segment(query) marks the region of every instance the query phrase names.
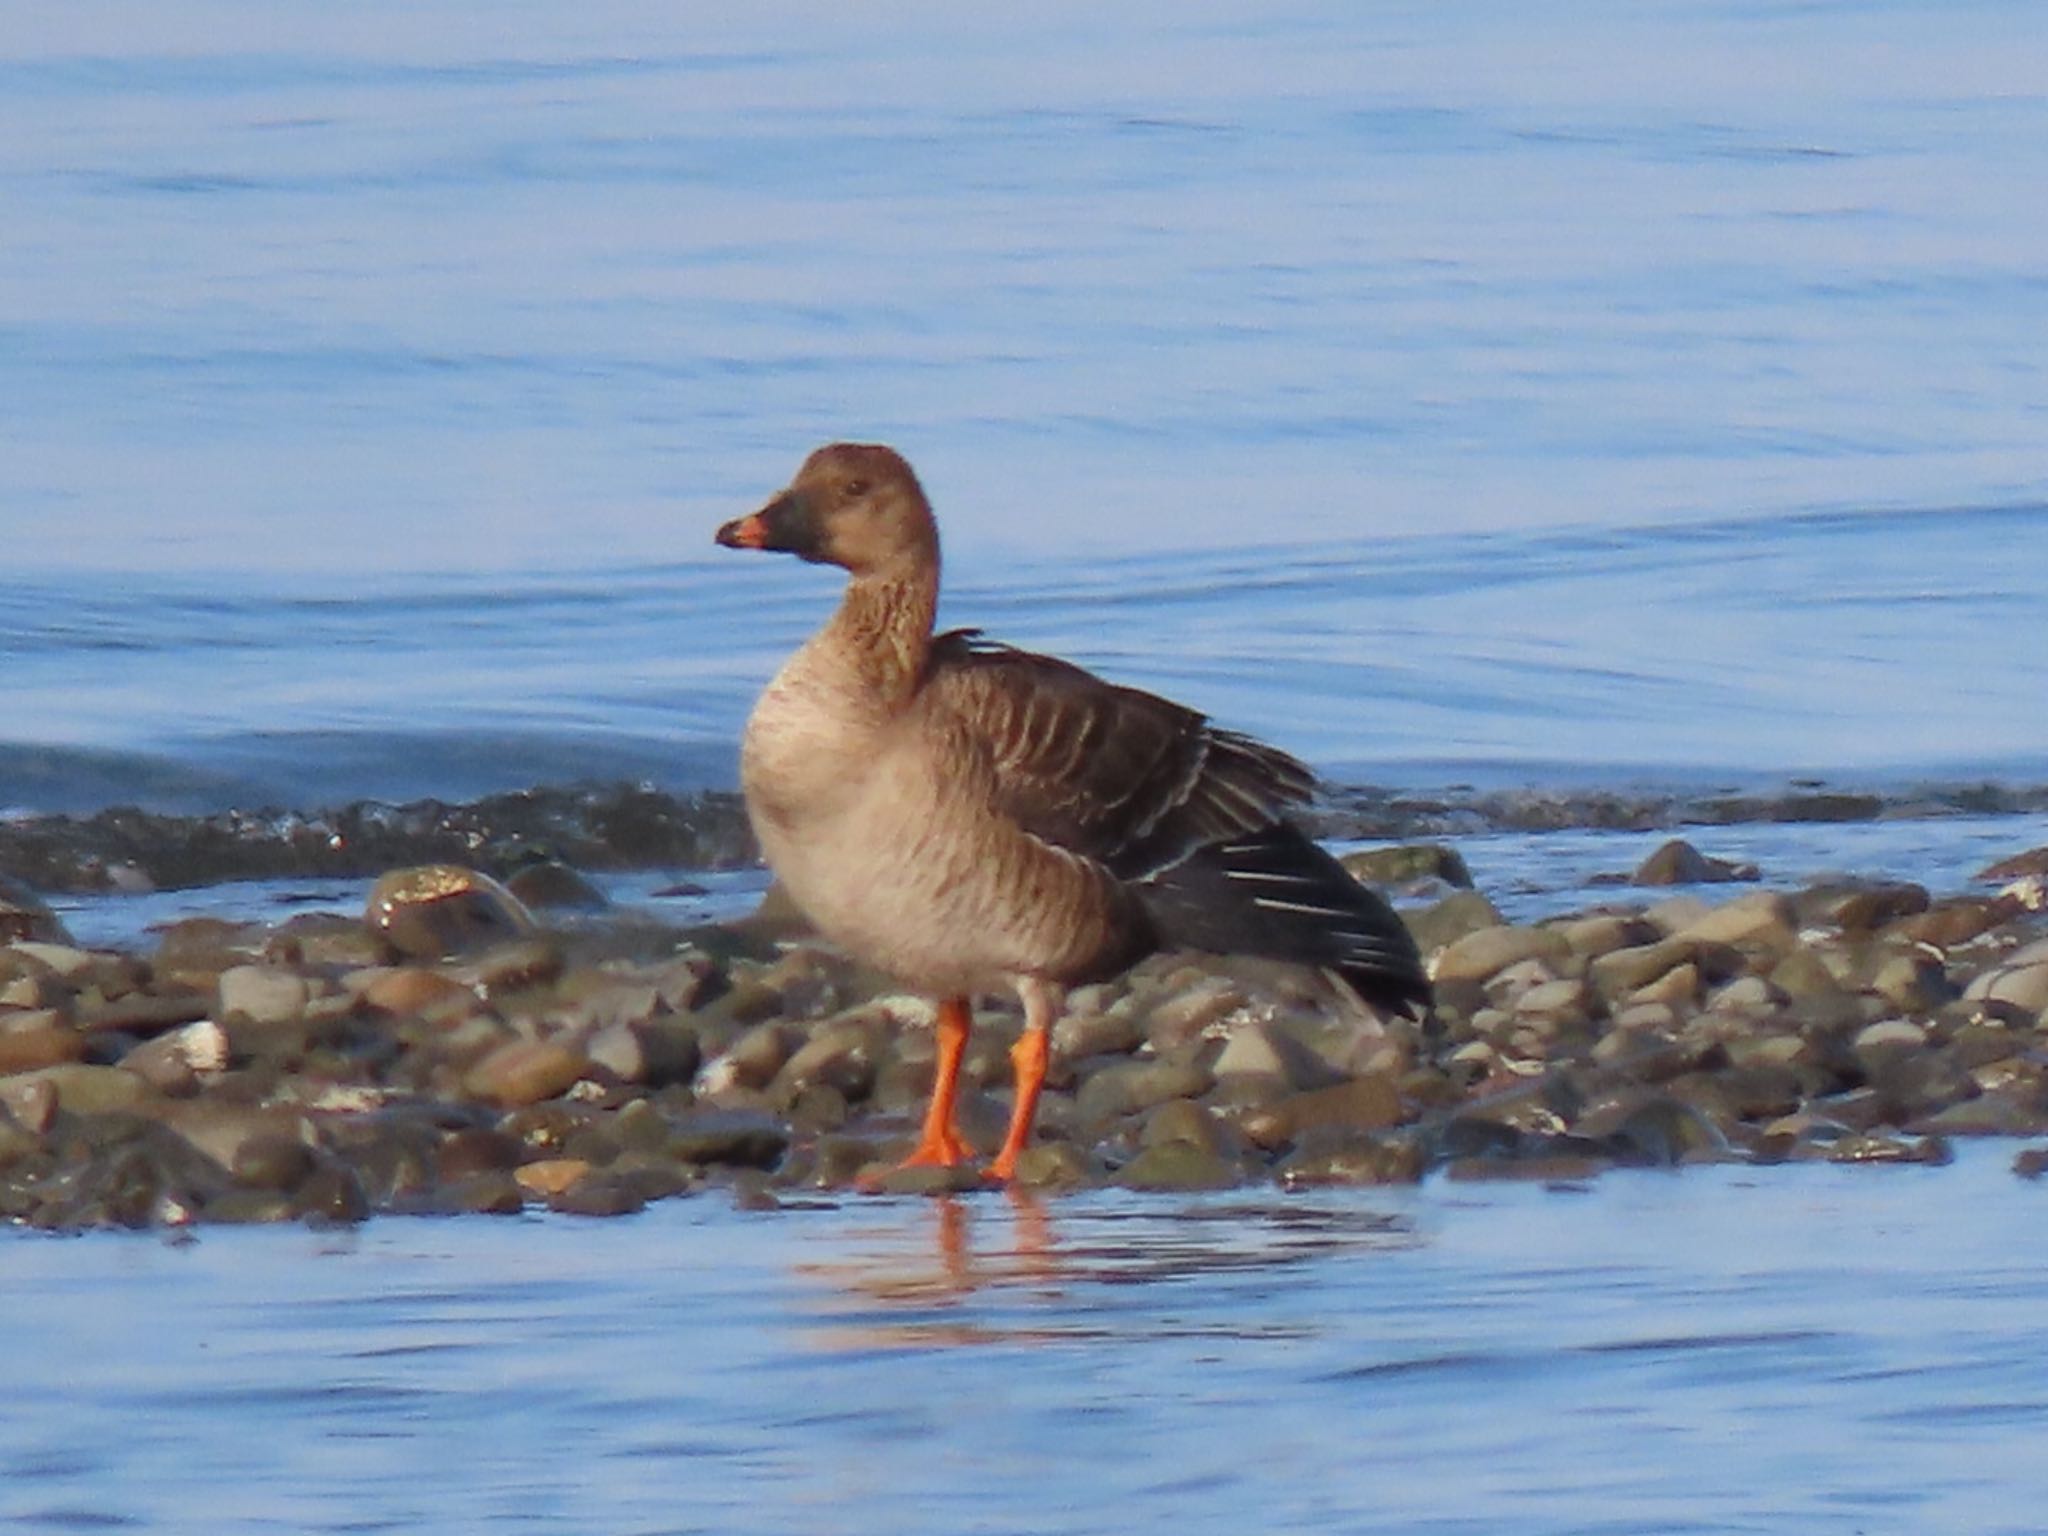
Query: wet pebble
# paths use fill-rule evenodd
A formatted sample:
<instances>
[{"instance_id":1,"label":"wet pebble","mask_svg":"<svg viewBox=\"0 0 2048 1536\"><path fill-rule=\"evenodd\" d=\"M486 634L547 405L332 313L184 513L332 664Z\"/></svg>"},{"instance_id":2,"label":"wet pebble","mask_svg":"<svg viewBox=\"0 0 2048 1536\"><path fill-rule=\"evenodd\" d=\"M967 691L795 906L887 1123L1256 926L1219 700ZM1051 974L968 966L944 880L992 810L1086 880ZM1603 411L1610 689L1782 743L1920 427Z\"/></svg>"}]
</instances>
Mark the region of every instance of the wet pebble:
<instances>
[{"instance_id":1,"label":"wet pebble","mask_svg":"<svg viewBox=\"0 0 2048 1536\"><path fill-rule=\"evenodd\" d=\"M135 1108L151 1095L150 1086L142 1077L123 1068L76 1062L67 1062L0 1077L0 1102L24 1124L40 1117L31 1106L44 1091L53 1096L56 1108L75 1115L98 1115ZM18 1102L25 1106L21 1112L14 1109Z\"/></svg>"},{"instance_id":2,"label":"wet pebble","mask_svg":"<svg viewBox=\"0 0 2048 1536\"><path fill-rule=\"evenodd\" d=\"M289 1022L303 1016L312 996L308 979L289 970L271 965L239 965L222 972L217 981L217 1006L222 1019L237 1019L260 1025Z\"/></svg>"},{"instance_id":3,"label":"wet pebble","mask_svg":"<svg viewBox=\"0 0 2048 1536\"><path fill-rule=\"evenodd\" d=\"M0 1014L0 1078L57 1064L82 1061L88 1052L85 1036L61 1021L61 1016L56 1010L24 1010L10 1019Z\"/></svg>"},{"instance_id":4,"label":"wet pebble","mask_svg":"<svg viewBox=\"0 0 2048 1536\"><path fill-rule=\"evenodd\" d=\"M1755 865L1707 856L1684 839L1672 839L1663 844L1644 859L1631 876L1631 883L1640 886L1662 886L1756 880L1760 875Z\"/></svg>"},{"instance_id":5,"label":"wet pebble","mask_svg":"<svg viewBox=\"0 0 2048 1536\"><path fill-rule=\"evenodd\" d=\"M1235 1163L1209 1148L1186 1140L1170 1140L1147 1146L1116 1173L1116 1182L1126 1188L1150 1192L1169 1192L1227 1189L1241 1182L1241 1174Z\"/></svg>"},{"instance_id":6,"label":"wet pebble","mask_svg":"<svg viewBox=\"0 0 2048 1536\"><path fill-rule=\"evenodd\" d=\"M1278 1023L1252 1022L1233 1028L1209 1070L1217 1082L1248 1078L1261 1080L1281 1091L1295 1091L1327 1086L1342 1076L1328 1060Z\"/></svg>"},{"instance_id":7,"label":"wet pebble","mask_svg":"<svg viewBox=\"0 0 2048 1536\"><path fill-rule=\"evenodd\" d=\"M1213 1074L1194 1060L1180 1060L1133 1061L1105 1066L1083 1081L1075 1097L1075 1114L1085 1124L1101 1124L1143 1111L1173 1099L1200 1097L1214 1084Z\"/></svg>"},{"instance_id":8,"label":"wet pebble","mask_svg":"<svg viewBox=\"0 0 2048 1536\"><path fill-rule=\"evenodd\" d=\"M1416 1183L1423 1177L1428 1163L1422 1147L1412 1139L1398 1139L1354 1133L1349 1135L1318 1135L1279 1162L1274 1174L1283 1187L1292 1188Z\"/></svg>"},{"instance_id":9,"label":"wet pebble","mask_svg":"<svg viewBox=\"0 0 2048 1536\"><path fill-rule=\"evenodd\" d=\"M1439 982L1486 981L1515 964L1532 959L1561 964L1570 954L1570 945L1561 933L1548 927L1520 927L1503 924L1474 931L1450 942L1435 958L1433 974Z\"/></svg>"},{"instance_id":10,"label":"wet pebble","mask_svg":"<svg viewBox=\"0 0 2048 1536\"><path fill-rule=\"evenodd\" d=\"M513 1040L495 1048L468 1070L463 1079L464 1092L480 1100L508 1108L537 1103L563 1093L583 1076L591 1064L581 1052L561 1042Z\"/></svg>"},{"instance_id":11,"label":"wet pebble","mask_svg":"<svg viewBox=\"0 0 2048 1536\"><path fill-rule=\"evenodd\" d=\"M42 899L24 884L0 872L0 944L12 944L25 941L70 945L70 936L61 922Z\"/></svg>"},{"instance_id":12,"label":"wet pebble","mask_svg":"<svg viewBox=\"0 0 2048 1536\"><path fill-rule=\"evenodd\" d=\"M0 1214L49 1226L263 1220L353 1221L374 1210L621 1213L707 1185L773 1202L777 1188L979 1189L982 1166L899 1172L933 1074L932 1006L812 942L774 944L740 927L658 934L615 916L582 916L560 933L503 922L460 935L459 953L372 951L367 926L301 918L271 929L198 920L173 925L147 957L100 953L47 937L0 949ZM1405 914L1436 973L1440 1006L1428 1024L1362 1017L1310 974L1230 958L1166 955L1076 994L1058 1026L1037 1138L1018 1166L1018 1184L1055 1190L1115 1183L1147 1190L1404 1182L1432 1173L1573 1183L1616 1163L1667 1166L1734 1157L1928 1162L1957 1135L2048 1135L2048 1054L2039 1045L2048 995L2048 919L2003 896L1940 896L1897 882L1835 880L1800 891L1672 898L1512 924L1474 891ZM962 1076L960 1126L985 1159L1006 1124L1017 1007L983 998Z\"/></svg>"},{"instance_id":13,"label":"wet pebble","mask_svg":"<svg viewBox=\"0 0 2048 1536\"><path fill-rule=\"evenodd\" d=\"M1980 1012L1990 1013L2019 1022L2038 1017L2048 1010L2048 958L2009 964L1985 973L1969 984L1962 993L1963 1000L1977 1005Z\"/></svg>"},{"instance_id":14,"label":"wet pebble","mask_svg":"<svg viewBox=\"0 0 2048 1536\"><path fill-rule=\"evenodd\" d=\"M533 915L502 884L481 872L456 865L437 864L394 870L377 879L366 903L365 921L372 933L403 955L430 961L475 950L533 931Z\"/></svg>"},{"instance_id":15,"label":"wet pebble","mask_svg":"<svg viewBox=\"0 0 2048 1536\"><path fill-rule=\"evenodd\" d=\"M786 1125L771 1115L743 1110L707 1109L688 1112L677 1119L668 1138L667 1151L678 1162L702 1165L725 1165L766 1169L774 1167L791 1141Z\"/></svg>"},{"instance_id":16,"label":"wet pebble","mask_svg":"<svg viewBox=\"0 0 2048 1536\"><path fill-rule=\"evenodd\" d=\"M1423 843L1398 845L1350 852L1339 858L1343 867L1358 880L1384 886L1400 886L1426 880L1437 880L1454 887L1470 889L1474 884L1468 865L1456 849L1444 844Z\"/></svg>"}]
</instances>

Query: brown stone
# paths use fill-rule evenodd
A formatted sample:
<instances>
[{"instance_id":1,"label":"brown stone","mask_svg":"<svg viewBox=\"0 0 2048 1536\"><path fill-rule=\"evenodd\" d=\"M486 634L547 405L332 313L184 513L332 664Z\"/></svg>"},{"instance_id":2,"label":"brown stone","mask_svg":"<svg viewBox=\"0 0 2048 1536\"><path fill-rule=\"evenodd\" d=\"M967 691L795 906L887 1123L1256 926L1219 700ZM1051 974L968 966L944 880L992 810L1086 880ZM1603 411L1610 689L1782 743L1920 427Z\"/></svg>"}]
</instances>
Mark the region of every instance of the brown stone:
<instances>
[{"instance_id":1,"label":"brown stone","mask_svg":"<svg viewBox=\"0 0 2048 1536\"><path fill-rule=\"evenodd\" d=\"M470 1127L451 1132L435 1147L435 1166L439 1179L453 1184L483 1174L507 1172L519 1166L524 1155L524 1145L516 1138L494 1128Z\"/></svg>"},{"instance_id":2,"label":"brown stone","mask_svg":"<svg viewBox=\"0 0 2048 1536\"><path fill-rule=\"evenodd\" d=\"M1698 967L1689 960L1664 972L1654 980L1630 992L1625 1001L1628 1006L1644 1003L1664 1003L1679 1009L1687 1008L1699 1000L1703 984Z\"/></svg>"},{"instance_id":3,"label":"brown stone","mask_svg":"<svg viewBox=\"0 0 2048 1536\"><path fill-rule=\"evenodd\" d=\"M2048 961L2037 961L2032 963L2004 966L1981 974L1964 989L1963 998L1973 1003L2001 1005L2016 1015L2037 1016L2048 1007Z\"/></svg>"},{"instance_id":4,"label":"brown stone","mask_svg":"<svg viewBox=\"0 0 2048 1536\"><path fill-rule=\"evenodd\" d=\"M230 1046L227 1032L210 1020L201 1020L139 1044L121 1058L119 1065L138 1074L163 1093L180 1094L196 1091L202 1079L226 1070L230 1060Z\"/></svg>"},{"instance_id":5,"label":"brown stone","mask_svg":"<svg viewBox=\"0 0 2048 1536\"><path fill-rule=\"evenodd\" d=\"M499 1046L470 1068L463 1078L463 1089L472 1096L508 1108L532 1104L558 1096L581 1078L590 1066L583 1054L555 1041L518 1041Z\"/></svg>"},{"instance_id":6,"label":"brown stone","mask_svg":"<svg viewBox=\"0 0 2048 1536\"><path fill-rule=\"evenodd\" d=\"M798 1027L777 1019L754 1025L741 1034L732 1046L702 1068L699 1085L706 1093L717 1093L730 1088L765 1089L806 1038Z\"/></svg>"},{"instance_id":7,"label":"brown stone","mask_svg":"<svg viewBox=\"0 0 2048 1536\"><path fill-rule=\"evenodd\" d=\"M1557 928L1574 954L1589 957L1604 955L1615 950L1653 943L1662 936L1659 930L1637 914L1599 914L1558 924Z\"/></svg>"},{"instance_id":8,"label":"brown stone","mask_svg":"<svg viewBox=\"0 0 2048 1536\"><path fill-rule=\"evenodd\" d=\"M871 1019L856 1017L843 1022L823 1025L788 1057L770 1086L771 1096L788 1097L809 1086L826 1084L852 1101L864 1100L870 1093L875 1080L879 1043L877 1026Z\"/></svg>"},{"instance_id":9,"label":"brown stone","mask_svg":"<svg viewBox=\"0 0 2048 1536\"><path fill-rule=\"evenodd\" d=\"M1684 839L1672 839L1662 845L1642 861L1631 877L1632 883L1645 886L1660 886L1754 880L1759 877L1755 865L1706 856Z\"/></svg>"},{"instance_id":10,"label":"brown stone","mask_svg":"<svg viewBox=\"0 0 2048 1536\"><path fill-rule=\"evenodd\" d=\"M1360 1134L1322 1138L1289 1154L1274 1171L1282 1186L1289 1189L1340 1186L1365 1186L1416 1183L1422 1178L1427 1162L1423 1149L1413 1140Z\"/></svg>"},{"instance_id":11,"label":"brown stone","mask_svg":"<svg viewBox=\"0 0 2048 1536\"><path fill-rule=\"evenodd\" d=\"M45 1022L26 1028L13 1028L0 1033L0 1077L60 1063L81 1061L86 1053L85 1038L75 1030L56 1022L54 1012L39 1015Z\"/></svg>"},{"instance_id":12,"label":"brown stone","mask_svg":"<svg viewBox=\"0 0 2048 1536\"><path fill-rule=\"evenodd\" d=\"M260 1025L287 1023L304 1015L311 995L307 979L289 970L265 964L235 966L221 973L218 982L218 1007L222 1020L237 1019Z\"/></svg>"},{"instance_id":13,"label":"brown stone","mask_svg":"<svg viewBox=\"0 0 2048 1536\"><path fill-rule=\"evenodd\" d=\"M522 1189L540 1199L552 1199L561 1195L590 1174L593 1165L579 1158L563 1157L538 1160L521 1166L513 1171L513 1176Z\"/></svg>"},{"instance_id":14,"label":"brown stone","mask_svg":"<svg viewBox=\"0 0 2048 1536\"><path fill-rule=\"evenodd\" d=\"M458 1010L476 1006L479 1002L474 989L438 971L417 965L384 969L362 976L358 994L366 1004L383 1012L403 1016L419 1016L431 1011Z\"/></svg>"},{"instance_id":15,"label":"brown stone","mask_svg":"<svg viewBox=\"0 0 2048 1536\"><path fill-rule=\"evenodd\" d=\"M68 945L71 941L61 922L42 899L26 886L4 874L0 874L0 944L11 944L22 940Z\"/></svg>"},{"instance_id":16,"label":"brown stone","mask_svg":"<svg viewBox=\"0 0 2048 1536\"><path fill-rule=\"evenodd\" d=\"M1129 1189L1151 1192L1174 1192L1230 1188L1241 1181L1241 1173L1234 1163L1211 1150L1189 1142L1175 1140L1147 1146L1117 1173L1116 1182Z\"/></svg>"},{"instance_id":17,"label":"brown stone","mask_svg":"<svg viewBox=\"0 0 2048 1536\"><path fill-rule=\"evenodd\" d=\"M1417 843L1354 851L1341 856L1340 863L1355 879L1379 885L1401 885L1432 879L1469 890L1473 882L1468 866L1456 850L1446 845L1433 843Z\"/></svg>"},{"instance_id":18,"label":"brown stone","mask_svg":"<svg viewBox=\"0 0 2048 1536\"><path fill-rule=\"evenodd\" d=\"M1324 1058L1285 1029L1274 1023L1246 1023L1233 1027L1222 1051L1211 1068L1219 1083L1242 1077L1268 1077L1295 1091L1327 1086L1338 1078L1336 1072Z\"/></svg>"},{"instance_id":19,"label":"brown stone","mask_svg":"<svg viewBox=\"0 0 2048 1536\"><path fill-rule=\"evenodd\" d=\"M1251 1112L1239 1124L1245 1137L1268 1150L1298 1141L1311 1132L1332 1128L1356 1131L1378 1131L1399 1124L1406 1112L1392 1078L1374 1074L1329 1087L1292 1095L1265 1109Z\"/></svg>"},{"instance_id":20,"label":"brown stone","mask_svg":"<svg viewBox=\"0 0 2048 1536\"><path fill-rule=\"evenodd\" d=\"M1204 977L1187 986L1175 988L1149 1008L1144 1021L1145 1035L1155 1051L1166 1052L1201 1037L1247 1004L1246 994L1234 980L1219 976Z\"/></svg>"},{"instance_id":21,"label":"brown stone","mask_svg":"<svg viewBox=\"0 0 2048 1536\"><path fill-rule=\"evenodd\" d=\"M32 1109L25 1113L16 1109L17 1102L25 1102L42 1088L54 1093L58 1108L73 1114L100 1114L134 1108L152 1094L143 1078L120 1067L92 1065L81 1062L63 1062L0 1078L0 1104L25 1125L35 1116Z\"/></svg>"},{"instance_id":22,"label":"brown stone","mask_svg":"<svg viewBox=\"0 0 2048 1536\"><path fill-rule=\"evenodd\" d=\"M1218 1155L1226 1155L1234 1151L1234 1134L1208 1109L1192 1100L1177 1099L1155 1107L1147 1116L1140 1138L1141 1145L1149 1147L1176 1141L1186 1142Z\"/></svg>"},{"instance_id":23,"label":"brown stone","mask_svg":"<svg viewBox=\"0 0 2048 1536\"><path fill-rule=\"evenodd\" d=\"M1871 989L1902 1011L1922 1015L1930 1013L1956 998L1960 990L1949 979L1941 962L1922 952L1895 952L1879 960L1871 977Z\"/></svg>"},{"instance_id":24,"label":"brown stone","mask_svg":"<svg viewBox=\"0 0 2048 1536\"><path fill-rule=\"evenodd\" d=\"M1829 913L1830 919L1845 931L1863 933L1873 932L1891 921L1925 912L1930 907L1930 896L1925 887L1912 882L1879 882L1846 892Z\"/></svg>"},{"instance_id":25,"label":"brown stone","mask_svg":"<svg viewBox=\"0 0 2048 1536\"><path fill-rule=\"evenodd\" d=\"M1673 937L1698 944L1727 945L1752 953L1779 957L1791 951L1797 942L1790 900L1774 892L1755 892L1712 908Z\"/></svg>"},{"instance_id":26,"label":"brown stone","mask_svg":"<svg viewBox=\"0 0 2048 1536\"><path fill-rule=\"evenodd\" d=\"M1134 1060L1103 1067L1083 1080L1075 1096L1075 1112L1082 1123L1093 1125L1149 1109L1170 1099L1198 1097L1214 1085L1213 1074L1192 1060Z\"/></svg>"},{"instance_id":27,"label":"brown stone","mask_svg":"<svg viewBox=\"0 0 2048 1536\"><path fill-rule=\"evenodd\" d=\"M478 949L529 933L534 926L531 914L503 885L478 871L452 865L426 865L391 871L375 882L366 905L365 920L372 932L398 952L415 958L433 960Z\"/></svg>"},{"instance_id":28,"label":"brown stone","mask_svg":"<svg viewBox=\"0 0 2048 1536\"><path fill-rule=\"evenodd\" d=\"M1979 871L1975 878L1985 881L2006 881L2031 876L2048 875L2048 845L2003 858Z\"/></svg>"},{"instance_id":29,"label":"brown stone","mask_svg":"<svg viewBox=\"0 0 2048 1536\"><path fill-rule=\"evenodd\" d=\"M1887 935L1908 943L1925 944L1944 950L1960 946L1984 934L2015 915L2015 904L1997 898L1959 897L1936 902L1923 912L1897 920L1886 929Z\"/></svg>"},{"instance_id":30,"label":"brown stone","mask_svg":"<svg viewBox=\"0 0 2048 1536\"><path fill-rule=\"evenodd\" d=\"M1787 996L1794 999L1837 994L1843 989L1832 969L1811 948L1799 947L1786 954L1769 972L1769 981Z\"/></svg>"},{"instance_id":31,"label":"brown stone","mask_svg":"<svg viewBox=\"0 0 2048 1536\"><path fill-rule=\"evenodd\" d=\"M1554 929L1502 925L1469 933L1446 946L1436 959L1432 973L1444 982L1485 981L1510 966L1532 958L1560 964L1571 954L1566 938Z\"/></svg>"},{"instance_id":32,"label":"brown stone","mask_svg":"<svg viewBox=\"0 0 2048 1536\"><path fill-rule=\"evenodd\" d=\"M1504 921L1502 915L1487 898L1475 891L1459 891L1430 906L1399 913L1422 953L1427 957L1467 934L1502 925Z\"/></svg>"},{"instance_id":33,"label":"brown stone","mask_svg":"<svg viewBox=\"0 0 2048 1536\"><path fill-rule=\"evenodd\" d=\"M290 1110L223 1101L213 1097L175 1102L165 1113L165 1121L182 1138L225 1169L232 1169L245 1146L263 1139L308 1141L313 1133L306 1117Z\"/></svg>"}]
</instances>

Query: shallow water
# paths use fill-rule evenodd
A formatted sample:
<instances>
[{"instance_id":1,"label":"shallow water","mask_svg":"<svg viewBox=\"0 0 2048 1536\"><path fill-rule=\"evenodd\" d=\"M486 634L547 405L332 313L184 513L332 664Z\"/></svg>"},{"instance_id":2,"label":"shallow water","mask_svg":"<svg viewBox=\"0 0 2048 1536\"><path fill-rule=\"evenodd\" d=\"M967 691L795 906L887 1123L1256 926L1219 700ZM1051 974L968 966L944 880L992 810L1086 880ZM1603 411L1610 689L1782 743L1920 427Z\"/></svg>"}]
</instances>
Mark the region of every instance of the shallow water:
<instances>
[{"instance_id":1,"label":"shallow water","mask_svg":"<svg viewBox=\"0 0 2048 1536\"><path fill-rule=\"evenodd\" d=\"M1716 903L1750 886L1725 883L1653 890L1615 884L1676 830L1712 856L1756 865L1763 886L1790 891L1835 876L1915 880L1937 895L1994 889L1975 880L1979 870L2024 848L2048 845L2048 815L2034 814L1806 824L1763 823L1632 832L1580 829L1536 833L1502 832L1452 838L1480 888L1511 921L1526 922L1607 902L1639 903L1681 893ZM200 888L129 894L61 894L49 901L76 941L91 946L147 952L161 926L195 916L276 923L306 912L361 913L372 881L280 879L224 882ZM677 926L729 920L754 910L768 884L765 869L726 871L656 870L590 876L618 911Z\"/></svg>"},{"instance_id":2,"label":"shallow water","mask_svg":"<svg viewBox=\"0 0 2048 1536\"><path fill-rule=\"evenodd\" d=\"M18 17L0 54L0 548L0 809L460 794L595 771L687 785L725 778L744 701L830 599L821 576L708 549L709 530L776 487L817 440L882 437L910 450L943 512L955 577L947 615L1173 692L1334 769L1429 778L1466 764L2048 773L2035 660L2048 620L2036 573L2048 557L2045 215L2012 189L2048 182L2048 12L2023 4L1471 6L1041 8L1018 18L908 3L880 30L816 4L670 15L638 7L357 6L347 20L214 0L164 16L134 2Z\"/></svg>"},{"instance_id":3,"label":"shallow water","mask_svg":"<svg viewBox=\"0 0 2048 1536\"><path fill-rule=\"evenodd\" d=\"M2038 1449L2048 1418L2037 1321L2048 1294L2040 1189L2007 1173L2008 1148L1976 1147L1946 1170L1802 1167L1610 1174L1588 1188L1432 1184L1418 1191L1170 1200L1104 1194L1045 1204L853 1200L775 1214L734 1212L718 1197L668 1203L626 1220L383 1221L355 1234L210 1229L182 1248L155 1238L0 1237L11 1390L0 1412L0 1518L23 1530L839 1533L1193 1531L2035 1533L2048 1481Z\"/></svg>"}]
</instances>

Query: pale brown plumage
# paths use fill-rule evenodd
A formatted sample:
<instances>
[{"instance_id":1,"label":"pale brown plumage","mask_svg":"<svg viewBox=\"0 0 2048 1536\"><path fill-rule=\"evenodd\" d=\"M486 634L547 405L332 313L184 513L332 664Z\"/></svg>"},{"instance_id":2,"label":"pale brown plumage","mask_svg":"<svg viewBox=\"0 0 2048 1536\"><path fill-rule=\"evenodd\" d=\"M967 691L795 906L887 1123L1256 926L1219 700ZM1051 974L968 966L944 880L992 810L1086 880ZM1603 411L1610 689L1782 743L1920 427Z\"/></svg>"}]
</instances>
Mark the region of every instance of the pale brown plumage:
<instances>
[{"instance_id":1,"label":"pale brown plumage","mask_svg":"<svg viewBox=\"0 0 2048 1536\"><path fill-rule=\"evenodd\" d=\"M1019 992L1041 1072L1044 1039L1066 987L1111 976L1156 948L1186 947L1262 954L1330 969L1369 1003L1399 1009L1426 1006L1430 991L1413 944L1397 917L1285 818L1313 794L1314 776L1291 755L1212 725L1198 712L1052 659L983 641L974 630L932 635L939 580L939 537L911 468L887 447L837 444L812 453L789 488L760 511L718 530L724 545L781 550L848 569L842 606L770 682L746 727L741 768L750 814L769 862L793 898L827 936L910 984L955 1000L993 989ZM942 1084L917 1161L954 1162L963 1147L950 1129L950 1087ZM995 1171L1008 1174L1030 1123L1021 1056L1019 1108Z\"/></svg>"}]
</instances>

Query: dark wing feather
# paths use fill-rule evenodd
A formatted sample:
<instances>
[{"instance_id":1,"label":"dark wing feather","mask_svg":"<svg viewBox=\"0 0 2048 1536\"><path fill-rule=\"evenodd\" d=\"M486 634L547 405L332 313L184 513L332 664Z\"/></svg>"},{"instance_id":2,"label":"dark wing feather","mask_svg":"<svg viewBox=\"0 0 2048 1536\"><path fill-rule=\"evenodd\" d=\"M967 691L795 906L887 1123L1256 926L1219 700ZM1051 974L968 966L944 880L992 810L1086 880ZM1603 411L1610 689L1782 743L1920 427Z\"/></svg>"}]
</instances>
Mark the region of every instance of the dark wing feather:
<instances>
[{"instance_id":1,"label":"dark wing feather","mask_svg":"<svg viewBox=\"0 0 2048 1536\"><path fill-rule=\"evenodd\" d=\"M1102 863L1123 880L1141 880L1175 864L1203 845L1264 828L1313 795L1314 775L1294 757L1241 735L1213 727L1202 714L1144 691L1114 685L1063 661L982 640L974 630L948 632L935 638L925 695L932 706L971 723L990 755L1000 811L1035 836Z\"/></svg>"},{"instance_id":2,"label":"dark wing feather","mask_svg":"<svg viewBox=\"0 0 2048 1536\"><path fill-rule=\"evenodd\" d=\"M1213 727L1202 714L1146 692L1114 685L1063 661L987 642L970 629L936 637L924 691L926 702L987 752L999 812L1034 836L1099 863L1129 885L1145 910L1156 945L1255 954L1329 969L1370 1004L1400 1011L1429 1007L1431 988L1412 937L1386 900L1356 881L1285 816L1313 796L1315 777L1298 759L1247 737Z\"/></svg>"}]
</instances>

